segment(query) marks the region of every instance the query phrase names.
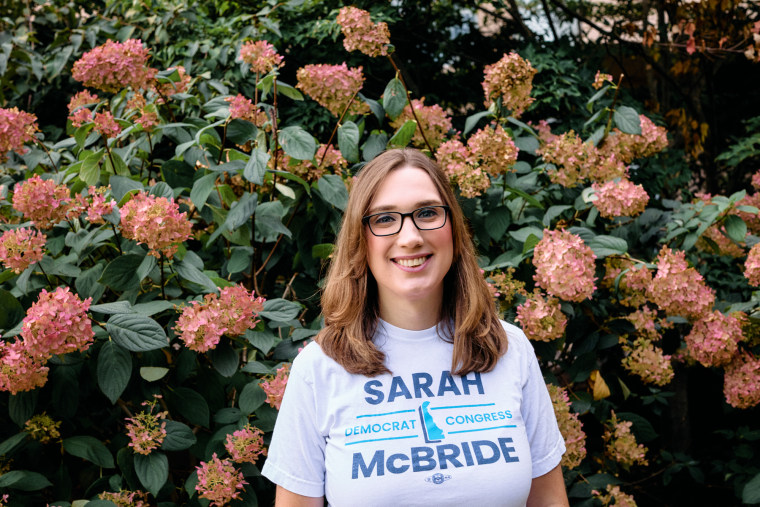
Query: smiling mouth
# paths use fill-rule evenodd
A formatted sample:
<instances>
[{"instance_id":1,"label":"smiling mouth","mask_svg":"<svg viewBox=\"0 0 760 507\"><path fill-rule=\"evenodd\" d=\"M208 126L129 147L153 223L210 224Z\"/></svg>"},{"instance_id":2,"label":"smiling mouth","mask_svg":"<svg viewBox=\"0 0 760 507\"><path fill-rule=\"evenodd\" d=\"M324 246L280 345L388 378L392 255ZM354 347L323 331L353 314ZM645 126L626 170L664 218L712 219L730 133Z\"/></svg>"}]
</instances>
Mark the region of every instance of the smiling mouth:
<instances>
[{"instance_id":1,"label":"smiling mouth","mask_svg":"<svg viewBox=\"0 0 760 507\"><path fill-rule=\"evenodd\" d=\"M431 256L423 256L418 258L406 259L397 259L393 261L398 264L405 267L416 267L421 265Z\"/></svg>"}]
</instances>

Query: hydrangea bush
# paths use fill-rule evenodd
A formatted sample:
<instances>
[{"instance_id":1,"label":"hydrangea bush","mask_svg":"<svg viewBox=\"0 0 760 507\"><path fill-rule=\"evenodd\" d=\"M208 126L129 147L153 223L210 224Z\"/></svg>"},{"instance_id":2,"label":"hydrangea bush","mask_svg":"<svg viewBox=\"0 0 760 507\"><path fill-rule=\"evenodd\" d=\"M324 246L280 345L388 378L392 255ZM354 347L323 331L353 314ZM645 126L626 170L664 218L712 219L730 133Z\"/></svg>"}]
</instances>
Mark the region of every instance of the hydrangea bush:
<instances>
[{"instance_id":1,"label":"hydrangea bush","mask_svg":"<svg viewBox=\"0 0 760 507\"><path fill-rule=\"evenodd\" d=\"M0 236L0 422L0 505L82 505L99 500L121 505L254 505L272 500L273 486L259 475L294 356L321 328L317 296L354 174L386 147L417 146L436 158L448 175L472 226L484 275L505 318L521 325L537 350L568 451L562 462L571 498L580 505L634 505L637 493L704 473L685 452L669 445L680 415L668 410L689 375L706 375L725 414L757 413L760 396L758 312L760 276L758 192L697 197L694 202L668 201L647 193L645 181L637 181L637 162L668 149L667 132L641 112L619 102L618 84L602 73L597 76L586 122L555 133L546 119L530 118L535 67L514 51L485 66L482 83L484 108L466 118L463 131L454 130L451 110L412 96L396 63L389 28L357 7L344 7L331 19L347 50L393 66L382 95L365 95L363 67L312 61L290 70L297 83L285 83L288 55L260 36L241 36L234 64L245 71L237 82L194 73L191 58L154 68L151 46L127 35L89 46L68 70L82 88L71 91L63 139L49 140L33 115L13 107L0 109ZM292 119L311 106L326 108L332 123L313 133ZM730 475L736 492L751 490L752 465ZM735 291L724 290L725 277L733 279ZM747 430L736 438L760 439Z\"/></svg>"}]
</instances>

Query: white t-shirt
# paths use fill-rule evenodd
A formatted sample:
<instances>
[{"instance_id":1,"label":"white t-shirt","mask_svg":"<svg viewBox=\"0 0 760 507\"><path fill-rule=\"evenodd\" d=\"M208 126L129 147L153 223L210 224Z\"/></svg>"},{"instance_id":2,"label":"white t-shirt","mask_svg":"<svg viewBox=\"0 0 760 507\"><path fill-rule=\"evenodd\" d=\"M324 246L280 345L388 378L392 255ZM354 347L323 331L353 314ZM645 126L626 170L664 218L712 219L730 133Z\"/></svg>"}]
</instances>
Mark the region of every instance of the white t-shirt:
<instances>
[{"instance_id":1,"label":"white t-shirt","mask_svg":"<svg viewBox=\"0 0 760 507\"><path fill-rule=\"evenodd\" d=\"M350 373L323 353L318 343L311 343L295 358L262 475L291 492L310 497L325 496L330 505L396 506L431 505L525 506L532 479L545 474L558 465L565 448L533 348L521 330L504 322L509 340L508 350L492 372L455 376L450 374L453 346L439 337L436 327L421 331L403 330L380 320L374 341L386 355L386 365L393 373L370 377Z\"/></svg>"}]
</instances>

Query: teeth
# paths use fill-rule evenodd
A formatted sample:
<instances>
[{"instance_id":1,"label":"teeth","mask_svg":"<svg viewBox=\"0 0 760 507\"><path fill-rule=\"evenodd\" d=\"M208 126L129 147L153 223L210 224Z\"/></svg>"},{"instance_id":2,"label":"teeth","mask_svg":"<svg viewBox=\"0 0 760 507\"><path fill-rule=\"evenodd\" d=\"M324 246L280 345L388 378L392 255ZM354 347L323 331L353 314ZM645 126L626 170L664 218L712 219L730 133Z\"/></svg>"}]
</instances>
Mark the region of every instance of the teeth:
<instances>
[{"instance_id":1,"label":"teeth","mask_svg":"<svg viewBox=\"0 0 760 507\"><path fill-rule=\"evenodd\" d=\"M425 262L426 258L427 257L418 257L420 258L410 259L401 259L397 260L397 263L405 267L415 267L421 265Z\"/></svg>"}]
</instances>

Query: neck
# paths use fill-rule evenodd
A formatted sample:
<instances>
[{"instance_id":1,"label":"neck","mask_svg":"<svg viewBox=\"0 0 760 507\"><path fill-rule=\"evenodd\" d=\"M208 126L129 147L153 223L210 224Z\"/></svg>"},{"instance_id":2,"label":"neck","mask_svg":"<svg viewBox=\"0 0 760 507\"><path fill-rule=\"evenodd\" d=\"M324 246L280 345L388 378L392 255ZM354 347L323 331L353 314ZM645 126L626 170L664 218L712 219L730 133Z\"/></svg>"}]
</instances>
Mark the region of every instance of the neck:
<instances>
[{"instance_id":1,"label":"neck","mask_svg":"<svg viewBox=\"0 0 760 507\"><path fill-rule=\"evenodd\" d=\"M438 324L440 317L440 310L442 301L442 297L409 301L381 297L379 303L379 316L385 321L394 326L404 329L414 331L428 329Z\"/></svg>"}]
</instances>

